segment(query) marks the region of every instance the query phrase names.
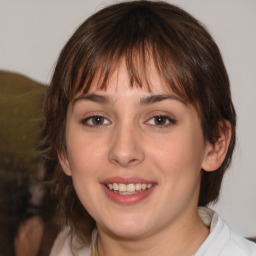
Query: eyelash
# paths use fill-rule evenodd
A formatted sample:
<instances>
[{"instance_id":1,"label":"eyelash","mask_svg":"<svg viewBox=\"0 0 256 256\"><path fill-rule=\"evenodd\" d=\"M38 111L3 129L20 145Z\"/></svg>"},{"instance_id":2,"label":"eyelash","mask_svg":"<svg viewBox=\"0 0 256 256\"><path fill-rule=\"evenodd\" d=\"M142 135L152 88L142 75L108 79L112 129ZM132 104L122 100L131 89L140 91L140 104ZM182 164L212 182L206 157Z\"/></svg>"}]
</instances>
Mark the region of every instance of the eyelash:
<instances>
[{"instance_id":1,"label":"eyelash","mask_svg":"<svg viewBox=\"0 0 256 256\"><path fill-rule=\"evenodd\" d=\"M104 125L108 125L112 123L109 120L102 116L98 115L93 115L95 116L91 116L86 118L81 121L81 123L85 126L91 127L94 128L99 128L103 126ZM93 125L93 120L97 118L101 118L103 121L104 122L98 124L94 124ZM109 122L106 124L104 124L105 121ZM91 122L92 122L92 123L88 123Z\"/></svg>"},{"instance_id":2,"label":"eyelash","mask_svg":"<svg viewBox=\"0 0 256 256\"><path fill-rule=\"evenodd\" d=\"M147 120L145 123L150 125L152 126L156 126L160 128L167 127L171 125L176 123L176 120L173 119L168 116L164 115L155 115ZM81 121L81 123L85 126L91 127L94 128L99 128L103 126L104 125L108 125L112 123L106 118L102 116L98 115L94 115L86 118ZM157 124L155 123L157 118L163 119L164 123L165 124ZM99 118L101 122L97 124L93 123L93 120L96 120L96 118ZM153 120L154 124L150 124L150 121ZM107 124L105 123L107 120ZM165 123L168 122L167 124Z\"/></svg>"},{"instance_id":3,"label":"eyelash","mask_svg":"<svg viewBox=\"0 0 256 256\"><path fill-rule=\"evenodd\" d=\"M159 127L160 128L168 127L169 126L176 123L176 120L173 119L168 116L164 115L156 115L152 117L147 120L147 121L145 122L149 124L150 120L153 120L154 124L150 124L150 125ZM157 118L162 118L164 122L164 124L156 124L155 122ZM166 121L168 122L166 125Z\"/></svg>"}]
</instances>

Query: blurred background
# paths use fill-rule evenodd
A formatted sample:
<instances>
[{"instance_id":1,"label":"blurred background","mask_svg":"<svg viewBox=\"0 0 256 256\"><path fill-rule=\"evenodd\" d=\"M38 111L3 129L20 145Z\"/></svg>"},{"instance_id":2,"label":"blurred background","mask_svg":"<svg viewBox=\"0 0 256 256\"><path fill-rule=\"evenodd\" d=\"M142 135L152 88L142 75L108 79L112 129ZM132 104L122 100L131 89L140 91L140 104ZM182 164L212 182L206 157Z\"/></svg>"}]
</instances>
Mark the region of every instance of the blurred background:
<instances>
[{"instance_id":1,"label":"blurred background","mask_svg":"<svg viewBox=\"0 0 256 256\"><path fill-rule=\"evenodd\" d=\"M92 13L116 1L84 0L69 1L65 0L0 0L0 105L0 137L0 177L2 181L7 169L13 186L18 187L19 203L24 205L24 201L31 206L31 194L40 194L40 190L33 181L42 181L46 176L40 168L40 159L32 149L38 140L37 128L41 125L41 105L45 88L50 80L56 60L61 49L77 27ZM255 134L256 122L256 22L256 0L169 0L168 2L175 4L189 12L206 25L208 29L215 39L221 51L230 77L233 99L238 114L238 141L232 164L225 177L219 202L213 207L231 227L243 235L249 237L256 236L256 138ZM1 200L0 216L17 196L10 184L0 186ZM12 178L11 168L16 168L16 173L24 173L24 168L27 176L18 175L22 178ZM23 121L19 121L18 117L23 120L30 120L33 128L25 128ZM22 138L16 134L24 133L23 129L31 129ZM12 111L13 120L6 118L8 110ZM30 217L35 215L32 209L27 213ZM50 216L42 216L42 220L50 220ZM9 134L12 140L2 138ZM16 154L11 156L7 154L11 150ZM9 92L11 84L16 86ZM25 159L32 159L28 164ZM33 140L29 141L28 133ZM44 200L42 194L39 200ZM2 227L0 222L0 236ZM31 191L26 191L29 186ZM18 106L15 102L20 102ZM19 113L23 113L22 117Z\"/></svg>"}]
</instances>

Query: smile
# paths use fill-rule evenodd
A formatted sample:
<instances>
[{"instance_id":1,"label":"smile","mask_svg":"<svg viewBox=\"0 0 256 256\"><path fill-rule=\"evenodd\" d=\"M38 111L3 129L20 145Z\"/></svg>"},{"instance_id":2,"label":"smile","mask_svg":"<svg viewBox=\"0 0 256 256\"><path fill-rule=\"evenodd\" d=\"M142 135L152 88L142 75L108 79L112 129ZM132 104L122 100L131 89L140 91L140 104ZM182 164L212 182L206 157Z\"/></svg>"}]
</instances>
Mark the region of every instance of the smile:
<instances>
[{"instance_id":1,"label":"smile","mask_svg":"<svg viewBox=\"0 0 256 256\"><path fill-rule=\"evenodd\" d=\"M111 201L120 205L127 206L135 204L142 202L151 195L157 186L156 182L143 179L134 177L132 178L112 177L110 178L105 180L101 182L102 187L105 194Z\"/></svg>"},{"instance_id":2,"label":"smile","mask_svg":"<svg viewBox=\"0 0 256 256\"><path fill-rule=\"evenodd\" d=\"M126 195L127 194L133 194L144 191L151 188L153 185L154 184L136 183L127 184L119 183L110 183L105 186L108 188L108 189L120 194Z\"/></svg>"}]
</instances>

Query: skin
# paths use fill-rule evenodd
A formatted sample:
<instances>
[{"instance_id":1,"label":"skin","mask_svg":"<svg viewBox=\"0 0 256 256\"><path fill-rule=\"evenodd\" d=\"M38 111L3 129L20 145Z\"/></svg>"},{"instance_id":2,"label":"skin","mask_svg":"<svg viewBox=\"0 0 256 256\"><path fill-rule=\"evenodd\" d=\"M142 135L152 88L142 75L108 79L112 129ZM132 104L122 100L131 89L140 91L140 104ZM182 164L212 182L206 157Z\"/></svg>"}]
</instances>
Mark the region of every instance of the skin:
<instances>
[{"instance_id":1,"label":"skin","mask_svg":"<svg viewBox=\"0 0 256 256\"><path fill-rule=\"evenodd\" d=\"M42 240L44 227L43 221L38 216L34 216L29 219L25 222L20 225L14 242L15 252L15 256L34 256L38 255L38 254Z\"/></svg>"},{"instance_id":2,"label":"skin","mask_svg":"<svg viewBox=\"0 0 256 256\"><path fill-rule=\"evenodd\" d=\"M230 134L222 134L218 142L213 145L204 140L200 119L197 112L193 106L185 103L174 94L160 79L155 69L151 68L149 77L151 93L145 88L129 87L129 78L123 62L110 78L106 91L98 90L96 80L89 91L90 97L83 95L77 95L77 99L69 105L67 114L66 133L67 152L60 155L60 162L66 174L72 176L74 186L80 200L86 209L95 220L99 231L98 247L99 255L143 255L191 255L200 247L210 231L202 224L197 213L197 204L199 193L201 174L201 169L212 171L216 170L224 159L229 141ZM144 199L132 205L121 205L107 198L101 183L106 179L117 176L124 178L136 177L153 181L155 185L151 193ZM168 95L168 100L161 96L154 102L147 100L153 95ZM89 118L96 115L102 116L100 125L94 125L95 118ZM154 117L160 115L166 117L162 123L157 123Z\"/></svg>"}]
</instances>

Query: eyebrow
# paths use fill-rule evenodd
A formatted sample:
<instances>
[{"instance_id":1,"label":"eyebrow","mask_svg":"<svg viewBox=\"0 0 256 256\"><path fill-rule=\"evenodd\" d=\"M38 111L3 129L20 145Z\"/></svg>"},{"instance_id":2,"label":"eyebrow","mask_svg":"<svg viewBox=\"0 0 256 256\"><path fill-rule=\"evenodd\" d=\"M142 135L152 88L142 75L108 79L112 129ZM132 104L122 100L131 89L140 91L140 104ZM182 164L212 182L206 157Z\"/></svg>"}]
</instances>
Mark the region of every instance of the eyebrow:
<instances>
[{"instance_id":1,"label":"eyebrow","mask_svg":"<svg viewBox=\"0 0 256 256\"><path fill-rule=\"evenodd\" d=\"M91 101L96 103L107 104L113 104L113 102L110 97L106 96L99 95L94 93L90 93L88 94L82 95L75 99L72 104L74 106L76 102L80 101L81 100L86 100Z\"/></svg>"},{"instance_id":2,"label":"eyebrow","mask_svg":"<svg viewBox=\"0 0 256 256\"><path fill-rule=\"evenodd\" d=\"M160 102L166 100L176 100L184 104L185 105L187 105L185 101L178 97L174 95L164 94L158 94L154 95L146 96L141 99L140 100L140 105L149 105ZM76 103L77 102L81 100L86 100L91 101L96 103L107 104L113 104L113 100L108 96L99 95L94 93L90 93L88 94L82 95L75 99L72 104L74 106Z\"/></svg>"},{"instance_id":3,"label":"eyebrow","mask_svg":"<svg viewBox=\"0 0 256 256\"><path fill-rule=\"evenodd\" d=\"M185 101L178 97L174 95L164 94L156 94L158 95L153 95L144 97L140 100L140 104L143 105L149 105L160 102L166 100L176 100L186 105L188 104Z\"/></svg>"}]
</instances>

